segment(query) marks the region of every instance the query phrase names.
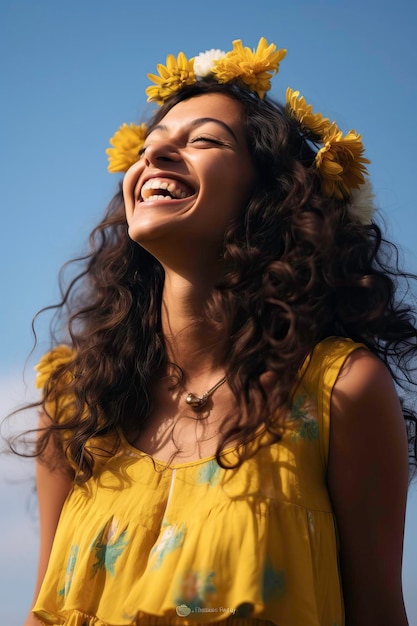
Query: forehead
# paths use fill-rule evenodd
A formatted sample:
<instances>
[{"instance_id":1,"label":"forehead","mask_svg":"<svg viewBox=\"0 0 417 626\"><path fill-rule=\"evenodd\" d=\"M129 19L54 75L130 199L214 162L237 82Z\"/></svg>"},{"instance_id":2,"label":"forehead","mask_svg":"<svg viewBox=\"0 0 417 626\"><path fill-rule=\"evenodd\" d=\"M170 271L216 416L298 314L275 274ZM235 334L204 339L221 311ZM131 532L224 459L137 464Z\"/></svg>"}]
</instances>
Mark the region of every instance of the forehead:
<instances>
[{"instance_id":1,"label":"forehead","mask_svg":"<svg viewBox=\"0 0 417 626\"><path fill-rule=\"evenodd\" d=\"M230 126L237 131L242 129L242 106L238 101L223 94L216 93L199 95L178 103L171 109L167 113L159 122L166 125L186 124L194 119L201 118L213 118L223 122Z\"/></svg>"}]
</instances>

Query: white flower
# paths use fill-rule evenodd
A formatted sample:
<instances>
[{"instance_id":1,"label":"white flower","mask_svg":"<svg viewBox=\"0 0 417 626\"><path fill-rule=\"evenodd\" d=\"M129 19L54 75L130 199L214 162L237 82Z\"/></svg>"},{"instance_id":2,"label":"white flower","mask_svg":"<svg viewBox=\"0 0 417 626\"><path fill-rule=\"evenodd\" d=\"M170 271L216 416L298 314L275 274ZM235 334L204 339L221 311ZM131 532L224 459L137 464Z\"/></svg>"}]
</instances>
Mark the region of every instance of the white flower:
<instances>
[{"instance_id":1,"label":"white flower","mask_svg":"<svg viewBox=\"0 0 417 626\"><path fill-rule=\"evenodd\" d=\"M352 189L351 196L351 201L348 208L349 214L352 219L366 225L371 223L373 214L375 210L374 200L375 196L373 192L372 185L369 179L365 179L365 183L356 189Z\"/></svg>"},{"instance_id":2,"label":"white flower","mask_svg":"<svg viewBox=\"0 0 417 626\"><path fill-rule=\"evenodd\" d=\"M226 55L224 51L217 49L212 49L205 52L199 54L194 60L194 71L195 75L199 78L203 78L207 76L211 73L213 68L214 62Z\"/></svg>"}]
</instances>

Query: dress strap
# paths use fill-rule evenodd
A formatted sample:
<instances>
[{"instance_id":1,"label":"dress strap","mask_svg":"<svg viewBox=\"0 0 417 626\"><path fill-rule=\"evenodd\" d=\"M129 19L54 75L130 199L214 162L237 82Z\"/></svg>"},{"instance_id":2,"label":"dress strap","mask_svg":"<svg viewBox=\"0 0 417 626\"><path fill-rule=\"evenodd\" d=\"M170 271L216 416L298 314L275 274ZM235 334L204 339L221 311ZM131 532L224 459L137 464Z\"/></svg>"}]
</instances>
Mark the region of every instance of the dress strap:
<instances>
[{"instance_id":1,"label":"dress strap","mask_svg":"<svg viewBox=\"0 0 417 626\"><path fill-rule=\"evenodd\" d=\"M314 350L303 366L302 375L302 384L317 401L317 415L320 437L320 448L324 468L327 469L329 450L330 418L331 399L334 386L341 370L348 356L358 349L367 349L364 344L354 342L350 339L339 337L328 337L315 346Z\"/></svg>"}]
</instances>

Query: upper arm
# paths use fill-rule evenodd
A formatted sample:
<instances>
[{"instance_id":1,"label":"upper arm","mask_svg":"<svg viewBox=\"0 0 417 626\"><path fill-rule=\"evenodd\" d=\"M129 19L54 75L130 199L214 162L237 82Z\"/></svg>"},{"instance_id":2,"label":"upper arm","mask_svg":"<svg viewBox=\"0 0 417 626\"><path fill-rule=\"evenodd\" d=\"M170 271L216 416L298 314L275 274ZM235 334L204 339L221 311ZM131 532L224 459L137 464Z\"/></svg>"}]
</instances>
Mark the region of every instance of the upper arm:
<instances>
[{"instance_id":1,"label":"upper arm","mask_svg":"<svg viewBox=\"0 0 417 626\"><path fill-rule=\"evenodd\" d=\"M49 558L56 529L61 511L66 498L71 490L73 483L69 467L63 466L62 462L57 462L60 455L51 437L42 459L36 461L36 480L40 527L39 556L37 578L35 589L35 599L40 588L48 565ZM45 427L48 419L41 413L39 421L39 428Z\"/></svg>"},{"instance_id":2,"label":"upper arm","mask_svg":"<svg viewBox=\"0 0 417 626\"><path fill-rule=\"evenodd\" d=\"M348 358L335 385L332 396L328 480L330 494L333 504L340 543L341 569L347 624L357 626L403 626L407 624L402 597L401 574L405 511L408 482L408 459L406 430L400 405L391 376L383 363L370 353L359 349Z\"/></svg>"}]
</instances>

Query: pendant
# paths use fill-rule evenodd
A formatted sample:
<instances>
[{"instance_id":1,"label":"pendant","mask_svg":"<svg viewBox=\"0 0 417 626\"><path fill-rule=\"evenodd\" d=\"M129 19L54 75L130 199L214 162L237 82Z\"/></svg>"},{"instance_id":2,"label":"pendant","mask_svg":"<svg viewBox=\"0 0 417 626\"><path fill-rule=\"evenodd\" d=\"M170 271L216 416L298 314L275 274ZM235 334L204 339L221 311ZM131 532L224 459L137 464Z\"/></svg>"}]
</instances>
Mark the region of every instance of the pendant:
<instances>
[{"instance_id":1,"label":"pendant","mask_svg":"<svg viewBox=\"0 0 417 626\"><path fill-rule=\"evenodd\" d=\"M190 406L195 410L197 410L203 407L206 404L208 397L207 393L202 396L198 396L192 393L188 393L185 399L186 403Z\"/></svg>"}]
</instances>

